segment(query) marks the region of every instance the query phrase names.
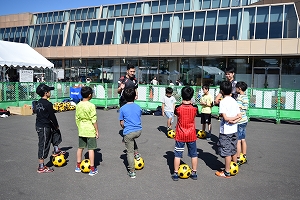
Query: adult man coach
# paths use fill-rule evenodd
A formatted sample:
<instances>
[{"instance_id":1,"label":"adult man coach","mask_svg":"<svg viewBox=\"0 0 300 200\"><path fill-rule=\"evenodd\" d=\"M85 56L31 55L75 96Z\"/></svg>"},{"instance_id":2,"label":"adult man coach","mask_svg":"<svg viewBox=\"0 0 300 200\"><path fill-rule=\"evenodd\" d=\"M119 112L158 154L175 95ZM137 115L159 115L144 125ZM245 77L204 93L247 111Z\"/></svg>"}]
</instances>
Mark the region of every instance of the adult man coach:
<instances>
[{"instance_id":1,"label":"adult man coach","mask_svg":"<svg viewBox=\"0 0 300 200\"><path fill-rule=\"evenodd\" d=\"M136 96L135 98L136 100L138 95L137 90L138 86L138 82L135 77L135 68L133 65L129 64L128 63L126 75L121 77L120 78L118 82L118 88L117 90L120 95L119 103L120 107L121 107L127 103L123 95L123 91L128 88L132 88L136 90Z\"/></svg>"}]
</instances>

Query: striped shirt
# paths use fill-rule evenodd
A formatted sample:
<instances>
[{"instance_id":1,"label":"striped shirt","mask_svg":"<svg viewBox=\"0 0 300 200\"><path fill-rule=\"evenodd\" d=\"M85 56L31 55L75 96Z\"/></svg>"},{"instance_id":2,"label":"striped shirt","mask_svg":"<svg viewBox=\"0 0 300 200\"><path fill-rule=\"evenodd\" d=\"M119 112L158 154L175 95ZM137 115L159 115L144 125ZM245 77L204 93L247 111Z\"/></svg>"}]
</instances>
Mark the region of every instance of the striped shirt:
<instances>
[{"instance_id":1,"label":"striped shirt","mask_svg":"<svg viewBox=\"0 0 300 200\"><path fill-rule=\"evenodd\" d=\"M180 104L175 107L175 116L176 114L178 118L177 120L176 131L175 140L181 142L193 142L197 140L195 124L195 117L197 116L198 112L198 108L196 105L188 104Z\"/></svg>"},{"instance_id":2,"label":"striped shirt","mask_svg":"<svg viewBox=\"0 0 300 200\"><path fill-rule=\"evenodd\" d=\"M237 102L240 109L241 115L242 115L242 119L237 123L240 124L248 122L247 114L248 106L249 103L247 95L243 94L244 95L239 94L237 98Z\"/></svg>"}]
</instances>

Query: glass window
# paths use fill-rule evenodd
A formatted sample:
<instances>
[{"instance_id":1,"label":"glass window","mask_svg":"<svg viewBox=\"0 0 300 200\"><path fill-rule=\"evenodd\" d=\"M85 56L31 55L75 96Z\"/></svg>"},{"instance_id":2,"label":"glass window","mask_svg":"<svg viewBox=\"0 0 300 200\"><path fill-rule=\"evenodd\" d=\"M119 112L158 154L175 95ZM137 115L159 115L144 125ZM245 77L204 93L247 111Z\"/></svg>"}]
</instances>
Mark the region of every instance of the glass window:
<instances>
[{"instance_id":1,"label":"glass window","mask_svg":"<svg viewBox=\"0 0 300 200\"><path fill-rule=\"evenodd\" d=\"M48 24L48 25L45 37L45 41L43 46L46 47L50 46L51 38L53 30L53 26L54 28L53 24Z\"/></svg>"},{"instance_id":2,"label":"glass window","mask_svg":"<svg viewBox=\"0 0 300 200\"><path fill-rule=\"evenodd\" d=\"M284 19L284 33L283 37L286 38L297 38L297 29L298 21L297 16L296 14L294 5L287 5L285 6Z\"/></svg>"},{"instance_id":3,"label":"glass window","mask_svg":"<svg viewBox=\"0 0 300 200\"><path fill-rule=\"evenodd\" d=\"M88 37L88 35L90 27L90 21L84 21L83 24L81 36L80 43L79 45L86 45Z\"/></svg>"},{"instance_id":4,"label":"glass window","mask_svg":"<svg viewBox=\"0 0 300 200\"><path fill-rule=\"evenodd\" d=\"M135 13L135 8L136 4L135 3L131 3L129 7L129 16L133 16Z\"/></svg>"},{"instance_id":5,"label":"glass window","mask_svg":"<svg viewBox=\"0 0 300 200\"><path fill-rule=\"evenodd\" d=\"M203 0L202 9L209 9L211 5L211 0Z\"/></svg>"},{"instance_id":6,"label":"glass window","mask_svg":"<svg viewBox=\"0 0 300 200\"><path fill-rule=\"evenodd\" d=\"M170 42L178 42L182 41L182 36L181 38L182 33L181 35L182 29L183 13L177 13L173 15L175 16L171 19L170 36Z\"/></svg>"},{"instance_id":7,"label":"glass window","mask_svg":"<svg viewBox=\"0 0 300 200\"><path fill-rule=\"evenodd\" d=\"M229 40L236 40L238 37L238 27L237 22L238 16L238 12L240 12L240 10L238 9L232 9L231 12L230 22L229 35Z\"/></svg>"},{"instance_id":8,"label":"glass window","mask_svg":"<svg viewBox=\"0 0 300 200\"><path fill-rule=\"evenodd\" d=\"M86 20L87 19L88 9L89 8L86 8L82 10L81 20L82 18L82 20Z\"/></svg>"},{"instance_id":9,"label":"glass window","mask_svg":"<svg viewBox=\"0 0 300 200\"><path fill-rule=\"evenodd\" d=\"M37 17L36 24L40 24L42 19L42 14L40 13L41 14L37 14Z\"/></svg>"},{"instance_id":10,"label":"glass window","mask_svg":"<svg viewBox=\"0 0 300 200\"><path fill-rule=\"evenodd\" d=\"M150 16L145 16L143 20L141 35L140 43L148 43L149 41L150 32L152 17Z\"/></svg>"},{"instance_id":11,"label":"glass window","mask_svg":"<svg viewBox=\"0 0 300 200\"><path fill-rule=\"evenodd\" d=\"M22 28L23 27L17 27L15 33L14 42L19 42L21 34ZM1 37L0 35L0 39L1 41Z\"/></svg>"},{"instance_id":12,"label":"glass window","mask_svg":"<svg viewBox=\"0 0 300 200\"><path fill-rule=\"evenodd\" d=\"M52 13L48 13L48 23L54 22L53 17L53 13L51 12Z\"/></svg>"},{"instance_id":13,"label":"glass window","mask_svg":"<svg viewBox=\"0 0 300 200\"><path fill-rule=\"evenodd\" d=\"M60 29L60 25L62 24L55 24L53 30L51 42L49 45L52 46L56 46L57 45L57 41Z\"/></svg>"},{"instance_id":14,"label":"glass window","mask_svg":"<svg viewBox=\"0 0 300 200\"><path fill-rule=\"evenodd\" d=\"M98 21L95 20L91 22L91 27L88 39L88 43L86 44L90 45L94 45L97 31Z\"/></svg>"},{"instance_id":15,"label":"glass window","mask_svg":"<svg viewBox=\"0 0 300 200\"><path fill-rule=\"evenodd\" d=\"M212 8L219 8L220 6L221 0L212 0Z\"/></svg>"},{"instance_id":16,"label":"glass window","mask_svg":"<svg viewBox=\"0 0 300 200\"><path fill-rule=\"evenodd\" d=\"M70 21L74 21L75 19L75 11L77 10L71 10L70 17Z\"/></svg>"},{"instance_id":17,"label":"glass window","mask_svg":"<svg viewBox=\"0 0 300 200\"><path fill-rule=\"evenodd\" d=\"M256 24L256 28L255 39L267 39L268 35L268 23L269 11L269 7L258 7L257 10Z\"/></svg>"},{"instance_id":18,"label":"glass window","mask_svg":"<svg viewBox=\"0 0 300 200\"><path fill-rule=\"evenodd\" d=\"M132 32L131 41L130 43L139 43L140 32L141 28L142 17L135 17L134 20L133 28Z\"/></svg>"},{"instance_id":19,"label":"glass window","mask_svg":"<svg viewBox=\"0 0 300 200\"><path fill-rule=\"evenodd\" d=\"M96 45L102 45L103 43L104 36L106 24L106 20L100 20L99 23L97 34Z\"/></svg>"},{"instance_id":20,"label":"glass window","mask_svg":"<svg viewBox=\"0 0 300 200\"><path fill-rule=\"evenodd\" d=\"M76 12L76 20L81 20L81 15L82 9L77 9Z\"/></svg>"},{"instance_id":21,"label":"glass window","mask_svg":"<svg viewBox=\"0 0 300 200\"><path fill-rule=\"evenodd\" d=\"M114 6L109 6L108 9L108 16L107 17L109 18L114 16Z\"/></svg>"},{"instance_id":22,"label":"glass window","mask_svg":"<svg viewBox=\"0 0 300 200\"><path fill-rule=\"evenodd\" d=\"M170 40L170 23L172 20L172 15L168 15L170 14L166 15L163 15L163 18L161 32L161 37L160 42L169 42Z\"/></svg>"},{"instance_id":23,"label":"glass window","mask_svg":"<svg viewBox=\"0 0 300 200\"><path fill-rule=\"evenodd\" d=\"M133 18L125 18L125 23L123 33L123 38L122 43L126 44L130 42L131 31L132 27Z\"/></svg>"},{"instance_id":24,"label":"glass window","mask_svg":"<svg viewBox=\"0 0 300 200\"><path fill-rule=\"evenodd\" d=\"M232 0L231 7L236 7L240 5L240 0Z\"/></svg>"},{"instance_id":25,"label":"glass window","mask_svg":"<svg viewBox=\"0 0 300 200\"><path fill-rule=\"evenodd\" d=\"M283 6L273 6L271 7L270 16L270 23L269 38L282 38L282 31L283 13Z\"/></svg>"},{"instance_id":26,"label":"glass window","mask_svg":"<svg viewBox=\"0 0 300 200\"><path fill-rule=\"evenodd\" d=\"M59 20L58 19L59 13L58 12L54 12L53 15L53 22L58 22Z\"/></svg>"},{"instance_id":27,"label":"glass window","mask_svg":"<svg viewBox=\"0 0 300 200\"><path fill-rule=\"evenodd\" d=\"M244 16L243 21L244 19L244 24L248 26L246 27L243 26L243 28L246 28L248 32L247 37L249 39L254 39L254 35L255 19L255 7L251 8L245 8L244 11Z\"/></svg>"},{"instance_id":28,"label":"glass window","mask_svg":"<svg viewBox=\"0 0 300 200\"><path fill-rule=\"evenodd\" d=\"M185 4L184 9L185 11L189 11L190 9L190 1L189 0L185 0Z\"/></svg>"},{"instance_id":29,"label":"glass window","mask_svg":"<svg viewBox=\"0 0 300 200\"><path fill-rule=\"evenodd\" d=\"M45 37L47 25L42 25L40 30L36 46L34 47L43 47Z\"/></svg>"},{"instance_id":30,"label":"glass window","mask_svg":"<svg viewBox=\"0 0 300 200\"><path fill-rule=\"evenodd\" d=\"M184 5L184 0L177 0L176 7L176 11L183 11Z\"/></svg>"},{"instance_id":31,"label":"glass window","mask_svg":"<svg viewBox=\"0 0 300 200\"><path fill-rule=\"evenodd\" d=\"M117 17L121 16L121 5L116 5L115 8L115 12L114 16Z\"/></svg>"},{"instance_id":32,"label":"glass window","mask_svg":"<svg viewBox=\"0 0 300 200\"><path fill-rule=\"evenodd\" d=\"M191 13L185 13L184 15L183 28L182 33L182 37L183 41L192 41L192 32L193 26L194 14L193 12Z\"/></svg>"},{"instance_id":33,"label":"glass window","mask_svg":"<svg viewBox=\"0 0 300 200\"><path fill-rule=\"evenodd\" d=\"M16 29L15 27L11 28L10 27L10 32L9 41L13 42L14 40L15 33Z\"/></svg>"},{"instance_id":34,"label":"glass window","mask_svg":"<svg viewBox=\"0 0 300 200\"><path fill-rule=\"evenodd\" d=\"M153 18L152 27L150 41L151 43L155 43L159 42L160 31L161 25L162 16L160 15L154 15Z\"/></svg>"},{"instance_id":35,"label":"glass window","mask_svg":"<svg viewBox=\"0 0 300 200\"><path fill-rule=\"evenodd\" d=\"M209 11L211 12L207 12L206 23L205 31L205 35L204 40L207 41L211 40L215 40L216 25L217 11Z\"/></svg>"},{"instance_id":36,"label":"glass window","mask_svg":"<svg viewBox=\"0 0 300 200\"><path fill-rule=\"evenodd\" d=\"M4 36L5 28L0 28L0 40L2 40Z\"/></svg>"},{"instance_id":37,"label":"glass window","mask_svg":"<svg viewBox=\"0 0 300 200\"><path fill-rule=\"evenodd\" d=\"M89 8L88 12L87 19L92 19L96 18L95 15L95 8L93 7L91 8Z\"/></svg>"},{"instance_id":38,"label":"glass window","mask_svg":"<svg viewBox=\"0 0 300 200\"><path fill-rule=\"evenodd\" d=\"M248 5L248 0L241 0L242 2L242 6L244 6Z\"/></svg>"},{"instance_id":39,"label":"glass window","mask_svg":"<svg viewBox=\"0 0 300 200\"><path fill-rule=\"evenodd\" d=\"M221 8L222 7L223 8L231 6L230 5L230 0L222 0Z\"/></svg>"},{"instance_id":40,"label":"glass window","mask_svg":"<svg viewBox=\"0 0 300 200\"><path fill-rule=\"evenodd\" d=\"M216 40L227 40L228 32L228 28L229 14L229 10L219 10L218 24L217 35Z\"/></svg>"},{"instance_id":41,"label":"glass window","mask_svg":"<svg viewBox=\"0 0 300 200\"><path fill-rule=\"evenodd\" d=\"M63 45L64 33L66 30L66 23L62 24L61 24L59 31L58 36L57 46L62 46Z\"/></svg>"},{"instance_id":42,"label":"glass window","mask_svg":"<svg viewBox=\"0 0 300 200\"><path fill-rule=\"evenodd\" d=\"M136 11L135 15L141 15L142 11L142 3L137 3L136 7Z\"/></svg>"},{"instance_id":43,"label":"glass window","mask_svg":"<svg viewBox=\"0 0 300 200\"><path fill-rule=\"evenodd\" d=\"M80 21L81 22L77 22L75 25L74 31L73 40L71 45L73 46L77 46L82 44L82 37L81 39L82 33L82 22ZM70 26L72 25L71 23Z\"/></svg>"},{"instance_id":44,"label":"glass window","mask_svg":"<svg viewBox=\"0 0 300 200\"><path fill-rule=\"evenodd\" d=\"M104 44L112 44L113 40L113 36L114 24L114 19L110 19L109 21L108 19L106 33L105 35Z\"/></svg>"},{"instance_id":45,"label":"glass window","mask_svg":"<svg viewBox=\"0 0 300 200\"><path fill-rule=\"evenodd\" d=\"M203 41L204 27L205 12L199 12L195 14L194 30L193 41Z\"/></svg>"},{"instance_id":46,"label":"glass window","mask_svg":"<svg viewBox=\"0 0 300 200\"><path fill-rule=\"evenodd\" d=\"M27 41L27 33L28 27L26 26L27 27L23 27L20 40L20 43L26 43Z\"/></svg>"},{"instance_id":47,"label":"glass window","mask_svg":"<svg viewBox=\"0 0 300 200\"><path fill-rule=\"evenodd\" d=\"M160 3L160 7L159 12L161 13L165 13L167 8L167 0L161 0Z\"/></svg>"},{"instance_id":48,"label":"glass window","mask_svg":"<svg viewBox=\"0 0 300 200\"><path fill-rule=\"evenodd\" d=\"M128 4L123 4L122 7L122 16L127 16L128 14Z\"/></svg>"},{"instance_id":49,"label":"glass window","mask_svg":"<svg viewBox=\"0 0 300 200\"><path fill-rule=\"evenodd\" d=\"M169 0L167 10L168 8L168 12L174 12L175 8L175 0Z\"/></svg>"},{"instance_id":50,"label":"glass window","mask_svg":"<svg viewBox=\"0 0 300 200\"><path fill-rule=\"evenodd\" d=\"M158 11L159 5L158 7L159 1L152 1L151 13L158 13L159 9Z\"/></svg>"}]
</instances>

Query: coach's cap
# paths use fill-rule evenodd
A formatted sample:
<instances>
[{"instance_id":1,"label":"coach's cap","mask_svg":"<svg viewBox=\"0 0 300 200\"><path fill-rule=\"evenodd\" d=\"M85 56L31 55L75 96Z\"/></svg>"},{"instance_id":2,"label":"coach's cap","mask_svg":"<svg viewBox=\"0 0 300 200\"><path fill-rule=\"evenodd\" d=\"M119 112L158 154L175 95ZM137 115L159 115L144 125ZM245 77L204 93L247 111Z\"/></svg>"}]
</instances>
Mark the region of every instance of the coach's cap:
<instances>
[{"instance_id":1,"label":"coach's cap","mask_svg":"<svg viewBox=\"0 0 300 200\"><path fill-rule=\"evenodd\" d=\"M45 84L41 84L36 88L36 92L39 96L43 97L45 93L51 91L49 90L54 90L54 87L50 87Z\"/></svg>"}]
</instances>

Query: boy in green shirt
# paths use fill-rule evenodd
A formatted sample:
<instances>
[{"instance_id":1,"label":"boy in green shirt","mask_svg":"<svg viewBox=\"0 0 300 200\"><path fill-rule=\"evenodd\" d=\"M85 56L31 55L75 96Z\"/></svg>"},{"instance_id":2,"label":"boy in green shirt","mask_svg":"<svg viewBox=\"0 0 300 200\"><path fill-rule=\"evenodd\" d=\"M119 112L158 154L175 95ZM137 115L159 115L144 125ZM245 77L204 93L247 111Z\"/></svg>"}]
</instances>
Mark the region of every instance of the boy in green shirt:
<instances>
[{"instance_id":1,"label":"boy in green shirt","mask_svg":"<svg viewBox=\"0 0 300 200\"><path fill-rule=\"evenodd\" d=\"M88 148L90 164L90 169L89 176L93 176L98 173L97 169L94 165L94 158L95 156L94 151L97 147L97 140L99 137L96 108L94 104L89 101L92 97L93 91L91 87L86 86L81 88L81 93L83 100L78 103L76 107L76 113L75 117L79 135L79 146L77 152L77 165L74 172L81 172L80 167L82 156L83 149L86 147Z\"/></svg>"}]
</instances>

